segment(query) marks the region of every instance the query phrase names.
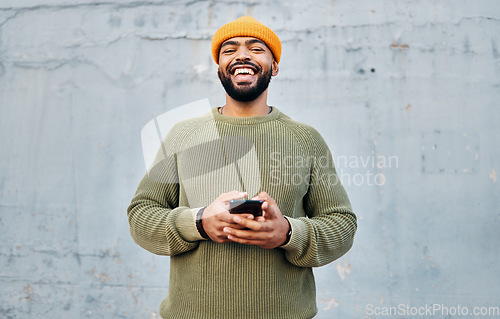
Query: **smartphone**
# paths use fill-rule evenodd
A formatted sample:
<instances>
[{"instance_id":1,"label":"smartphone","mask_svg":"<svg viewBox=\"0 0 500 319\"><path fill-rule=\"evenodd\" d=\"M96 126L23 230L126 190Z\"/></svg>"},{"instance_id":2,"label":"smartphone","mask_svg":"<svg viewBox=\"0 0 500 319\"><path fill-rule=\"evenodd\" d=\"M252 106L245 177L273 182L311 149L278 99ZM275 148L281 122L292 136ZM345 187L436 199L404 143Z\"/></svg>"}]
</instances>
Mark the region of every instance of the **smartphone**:
<instances>
[{"instance_id":1,"label":"smartphone","mask_svg":"<svg viewBox=\"0 0 500 319\"><path fill-rule=\"evenodd\" d=\"M262 208L261 208L263 201L259 200L231 200L229 203L229 212L232 214L243 214L245 213L252 214L256 217L258 216L262 216Z\"/></svg>"}]
</instances>

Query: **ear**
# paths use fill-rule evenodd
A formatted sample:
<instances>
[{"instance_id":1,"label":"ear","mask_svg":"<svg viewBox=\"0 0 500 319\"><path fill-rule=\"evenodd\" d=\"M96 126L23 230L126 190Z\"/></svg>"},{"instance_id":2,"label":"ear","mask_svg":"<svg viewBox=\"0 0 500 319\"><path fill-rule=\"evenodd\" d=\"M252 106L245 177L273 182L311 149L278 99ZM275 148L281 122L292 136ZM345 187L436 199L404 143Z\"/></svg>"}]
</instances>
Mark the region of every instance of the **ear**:
<instances>
[{"instance_id":1,"label":"ear","mask_svg":"<svg viewBox=\"0 0 500 319\"><path fill-rule=\"evenodd\" d=\"M273 58L272 71L272 76L274 76L278 75L279 71L279 66L277 62Z\"/></svg>"}]
</instances>

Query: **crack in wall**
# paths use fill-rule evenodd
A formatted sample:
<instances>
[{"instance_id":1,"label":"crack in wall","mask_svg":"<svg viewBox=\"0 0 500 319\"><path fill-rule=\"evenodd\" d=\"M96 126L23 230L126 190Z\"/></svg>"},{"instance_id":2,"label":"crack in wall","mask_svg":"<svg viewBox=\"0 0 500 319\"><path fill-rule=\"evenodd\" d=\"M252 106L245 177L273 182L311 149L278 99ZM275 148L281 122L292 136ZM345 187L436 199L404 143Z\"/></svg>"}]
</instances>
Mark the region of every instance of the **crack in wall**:
<instances>
[{"instance_id":1,"label":"crack in wall","mask_svg":"<svg viewBox=\"0 0 500 319\"><path fill-rule=\"evenodd\" d=\"M108 6L116 9L129 8L135 8L147 6L147 7L170 6L173 4L183 6L191 6L198 3L204 3L215 4L219 3L225 5L241 4L247 6L254 6L260 4L260 2L232 1L197 0L188 2L186 3L182 1L172 1L167 0L163 1L134 1L125 3L113 1L106 1L86 3L68 4L55 4L57 5L44 4L32 6L18 7L0 7L0 11L22 11L20 12L43 10L62 10L91 7L104 7Z\"/></svg>"}]
</instances>

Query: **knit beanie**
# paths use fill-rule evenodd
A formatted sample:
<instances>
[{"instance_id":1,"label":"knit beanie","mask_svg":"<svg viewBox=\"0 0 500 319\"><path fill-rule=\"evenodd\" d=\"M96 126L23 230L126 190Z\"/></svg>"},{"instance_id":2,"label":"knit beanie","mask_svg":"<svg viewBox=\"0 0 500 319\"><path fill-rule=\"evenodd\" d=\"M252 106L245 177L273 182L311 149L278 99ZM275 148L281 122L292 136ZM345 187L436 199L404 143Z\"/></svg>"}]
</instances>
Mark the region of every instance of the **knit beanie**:
<instances>
[{"instance_id":1,"label":"knit beanie","mask_svg":"<svg viewBox=\"0 0 500 319\"><path fill-rule=\"evenodd\" d=\"M219 55L220 47L224 41L234 37L254 37L263 41L271 51L277 63L279 63L281 54L281 42L277 35L269 28L257 20L250 16L243 16L235 20L220 27L212 38L212 43L211 45L213 58L218 65L219 61Z\"/></svg>"}]
</instances>

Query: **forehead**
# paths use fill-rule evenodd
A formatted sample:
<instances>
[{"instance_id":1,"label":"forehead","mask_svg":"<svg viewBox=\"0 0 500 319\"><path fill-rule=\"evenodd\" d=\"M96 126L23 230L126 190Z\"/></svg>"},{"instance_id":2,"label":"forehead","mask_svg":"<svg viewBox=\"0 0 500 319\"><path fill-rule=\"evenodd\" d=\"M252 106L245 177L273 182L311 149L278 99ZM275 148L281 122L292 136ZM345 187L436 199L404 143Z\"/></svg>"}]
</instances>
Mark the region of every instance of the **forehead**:
<instances>
[{"instance_id":1,"label":"forehead","mask_svg":"<svg viewBox=\"0 0 500 319\"><path fill-rule=\"evenodd\" d=\"M261 44L267 48L268 48L264 41L254 37L235 37L228 39L221 44L221 49L223 46L230 45L246 45L257 44L255 43Z\"/></svg>"}]
</instances>

